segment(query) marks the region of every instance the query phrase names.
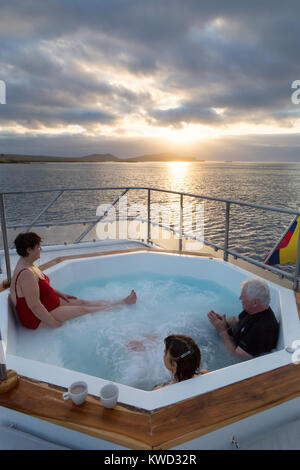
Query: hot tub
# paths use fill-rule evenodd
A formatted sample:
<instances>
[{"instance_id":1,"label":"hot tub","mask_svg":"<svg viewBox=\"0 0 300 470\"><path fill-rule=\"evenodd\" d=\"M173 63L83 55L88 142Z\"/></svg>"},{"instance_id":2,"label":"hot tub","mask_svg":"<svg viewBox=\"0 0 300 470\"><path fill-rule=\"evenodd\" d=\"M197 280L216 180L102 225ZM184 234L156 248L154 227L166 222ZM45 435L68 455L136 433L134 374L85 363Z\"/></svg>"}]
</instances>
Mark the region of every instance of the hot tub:
<instances>
[{"instance_id":1,"label":"hot tub","mask_svg":"<svg viewBox=\"0 0 300 470\"><path fill-rule=\"evenodd\" d=\"M280 335L276 350L266 355L219 368L205 375L154 391L147 391L119 383L119 401L124 404L150 411L171 405L272 370L292 363L292 354L286 351L286 347L291 347L294 342L300 339L300 330L298 313L293 292L268 281L271 292L271 305L280 323ZM231 291L239 299L241 282L252 275L244 270L221 260L196 256L178 255L156 252L140 252L101 256L63 261L45 271L50 278L52 286L63 292L71 282L83 282L90 278L106 278L116 276L131 276L145 271L167 277L176 273L203 282L204 280L216 283ZM108 381L103 378L40 361L39 353L37 349L35 359L22 356L18 347L18 338L20 328L10 307L8 299L9 292L5 291L0 294L1 317L0 325L4 347L6 352L7 368L17 370L20 375L67 388L72 381L82 380L87 381L90 395L99 396L99 390ZM57 330L52 330L48 332L53 336ZM39 335L39 330L33 333ZM138 309L138 303L134 308ZM24 335L28 334L24 329ZM50 346L45 344L45 348Z\"/></svg>"}]
</instances>

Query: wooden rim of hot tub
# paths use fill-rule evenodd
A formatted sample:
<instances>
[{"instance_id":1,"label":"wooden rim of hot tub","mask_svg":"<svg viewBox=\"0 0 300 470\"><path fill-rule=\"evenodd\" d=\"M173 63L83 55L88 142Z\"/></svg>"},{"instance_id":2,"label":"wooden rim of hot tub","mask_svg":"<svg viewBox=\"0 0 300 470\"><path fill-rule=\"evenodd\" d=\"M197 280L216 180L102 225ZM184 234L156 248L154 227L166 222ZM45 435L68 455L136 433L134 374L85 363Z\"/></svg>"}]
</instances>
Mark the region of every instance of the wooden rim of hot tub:
<instances>
[{"instance_id":1,"label":"wooden rim of hot tub","mask_svg":"<svg viewBox=\"0 0 300 470\"><path fill-rule=\"evenodd\" d=\"M113 409L105 409L97 397L88 394L87 401L78 407L70 401L65 402L62 398L62 394L66 389L52 384L36 381L27 377L21 377L14 389L0 395L0 405L31 416L132 449L169 449L213 431L296 398L300 396L300 364L290 364L179 402L150 411L136 408L120 403ZM70 259L83 258L141 251L158 251L154 249L136 249L60 257L42 265L41 269L46 269L60 262ZM295 292L299 315L300 317L300 295ZM162 249L161 253L174 253ZM196 254L183 252L183 254Z\"/></svg>"},{"instance_id":2,"label":"wooden rim of hot tub","mask_svg":"<svg viewBox=\"0 0 300 470\"><path fill-rule=\"evenodd\" d=\"M156 410L148 411L121 404L117 405L114 409L105 409L98 398L88 394L86 402L79 406L74 405L70 400L66 402L62 398L62 394L66 389L46 383L38 382L22 376L15 388L8 392L0 395L0 405L61 426L132 449L154 450L171 448L268 409L300 396L300 365L291 364L241 381Z\"/></svg>"}]
</instances>

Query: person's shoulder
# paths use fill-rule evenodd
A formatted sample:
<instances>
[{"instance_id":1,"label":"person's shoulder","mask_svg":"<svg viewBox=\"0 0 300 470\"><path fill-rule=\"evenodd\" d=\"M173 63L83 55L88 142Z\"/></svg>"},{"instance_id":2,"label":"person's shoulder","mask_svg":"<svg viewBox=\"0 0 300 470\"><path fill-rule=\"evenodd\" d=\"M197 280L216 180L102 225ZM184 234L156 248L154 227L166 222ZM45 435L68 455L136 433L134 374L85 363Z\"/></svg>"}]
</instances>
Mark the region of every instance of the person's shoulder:
<instances>
[{"instance_id":1,"label":"person's shoulder","mask_svg":"<svg viewBox=\"0 0 300 470\"><path fill-rule=\"evenodd\" d=\"M277 321L275 314L272 309L273 308L269 307L263 311L261 316L265 318L268 321Z\"/></svg>"},{"instance_id":2,"label":"person's shoulder","mask_svg":"<svg viewBox=\"0 0 300 470\"><path fill-rule=\"evenodd\" d=\"M238 320L240 320L249 315L244 309L239 315L237 315Z\"/></svg>"},{"instance_id":3,"label":"person's shoulder","mask_svg":"<svg viewBox=\"0 0 300 470\"><path fill-rule=\"evenodd\" d=\"M269 306L268 321L276 331L279 329L279 323L277 319L275 314L271 308Z\"/></svg>"},{"instance_id":4,"label":"person's shoulder","mask_svg":"<svg viewBox=\"0 0 300 470\"><path fill-rule=\"evenodd\" d=\"M270 335L277 334L279 329L279 324L274 313L273 314L272 310L267 309L257 315L257 320L254 318L255 321L253 322L251 331L254 334L258 337L259 336L263 337L267 335L267 336Z\"/></svg>"},{"instance_id":5,"label":"person's shoulder","mask_svg":"<svg viewBox=\"0 0 300 470\"><path fill-rule=\"evenodd\" d=\"M270 306L266 309L266 313L267 311L269 315L275 317L276 318L275 314L271 307Z\"/></svg>"},{"instance_id":6,"label":"person's shoulder","mask_svg":"<svg viewBox=\"0 0 300 470\"><path fill-rule=\"evenodd\" d=\"M200 369L200 371L198 371L198 372L194 374L194 377L200 376L210 372L209 370L205 369Z\"/></svg>"},{"instance_id":7,"label":"person's shoulder","mask_svg":"<svg viewBox=\"0 0 300 470\"><path fill-rule=\"evenodd\" d=\"M31 280L35 279L35 274L28 268L23 268L17 273L16 278L18 277L22 282L25 281L33 281Z\"/></svg>"},{"instance_id":8,"label":"person's shoulder","mask_svg":"<svg viewBox=\"0 0 300 470\"><path fill-rule=\"evenodd\" d=\"M152 390L152 391L157 390L164 387L172 384L175 383L174 380L170 380L172 381L165 382L161 384L159 384L155 386L154 387Z\"/></svg>"}]
</instances>

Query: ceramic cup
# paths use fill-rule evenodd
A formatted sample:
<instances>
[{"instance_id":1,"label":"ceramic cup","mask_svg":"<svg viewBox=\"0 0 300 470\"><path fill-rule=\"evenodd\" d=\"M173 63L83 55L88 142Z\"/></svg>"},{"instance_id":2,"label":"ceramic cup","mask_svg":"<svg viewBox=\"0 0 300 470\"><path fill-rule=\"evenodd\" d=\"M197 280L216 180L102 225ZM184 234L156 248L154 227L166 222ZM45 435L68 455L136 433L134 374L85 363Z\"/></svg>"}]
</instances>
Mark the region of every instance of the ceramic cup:
<instances>
[{"instance_id":1,"label":"ceramic cup","mask_svg":"<svg viewBox=\"0 0 300 470\"><path fill-rule=\"evenodd\" d=\"M119 394L119 390L117 386L113 383L109 383L100 389L100 399L104 407L108 408L112 408L116 405L118 398Z\"/></svg>"},{"instance_id":2,"label":"ceramic cup","mask_svg":"<svg viewBox=\"0 0 300 470\"><path fill-rule=\"evenodd\" d=\"M82 381L78 381L71 384L68 389L68 392L64 393L62 396L64 400L71 398L74 404L78 405L82 404L85 400L88 393L88 387L86 382Z\"/></svg>"}]
</instances>

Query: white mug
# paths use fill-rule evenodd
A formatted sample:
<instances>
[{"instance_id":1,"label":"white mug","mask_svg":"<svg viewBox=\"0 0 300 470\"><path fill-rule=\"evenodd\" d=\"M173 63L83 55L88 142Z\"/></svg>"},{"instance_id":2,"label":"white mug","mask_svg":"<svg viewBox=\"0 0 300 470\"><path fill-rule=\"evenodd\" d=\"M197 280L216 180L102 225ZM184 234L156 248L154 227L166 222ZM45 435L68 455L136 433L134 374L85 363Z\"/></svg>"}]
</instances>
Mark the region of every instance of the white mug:
<instances>
[{"instance_id":1,"label":"white mug","mask_svg":"<svg viewBox=\"0 0 300 470\"><path fill-rule=\"evenodd\" d=\"M119 394L119 390L117 386L113 383L109 383L100 389L100 399L104 407L108 408L112 408L116 405L118 398Z\"/></svg>"},{"instance_id":2,"label":"white mug","mask_svg":"<svg viewBox=\"0 0 300 470\"><path fill-rule=\"evenodd\" d=\"M64 393L62 396L64 400L71 398L74 404L78 405L82 404L85 400L88 393L88 387L86 382L82 381L78 381L71 384L68 389L68 392Z\"/></svg>"}]
</instances>

